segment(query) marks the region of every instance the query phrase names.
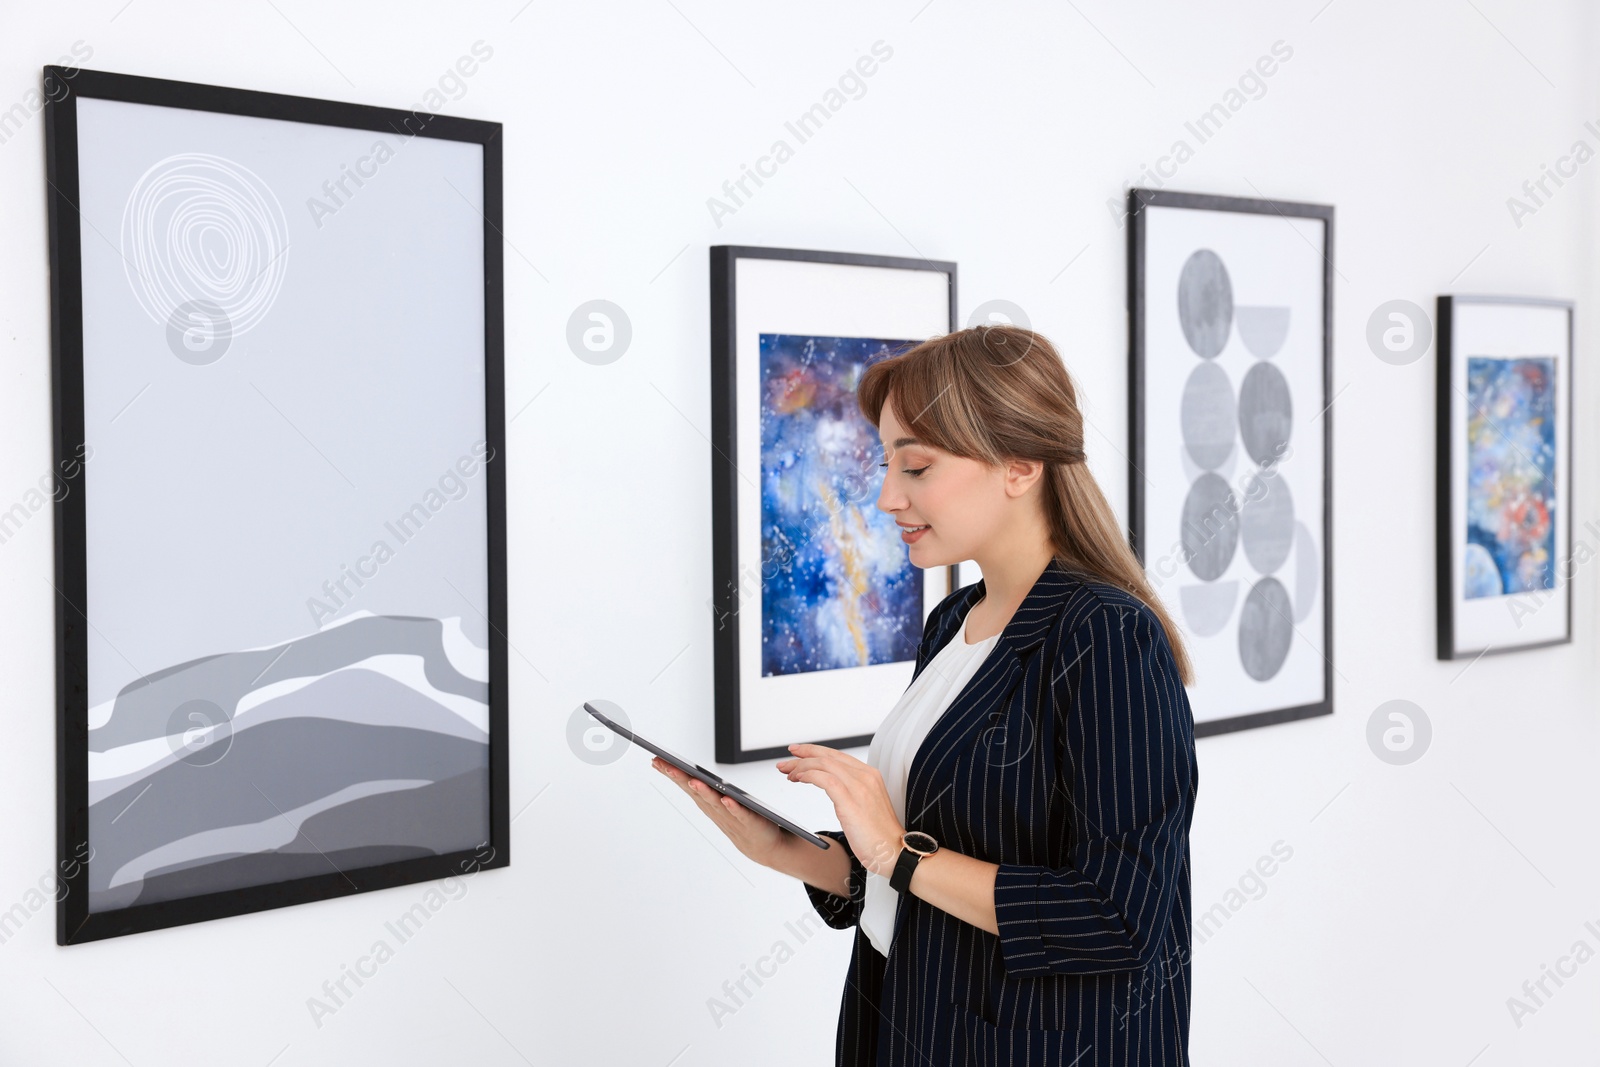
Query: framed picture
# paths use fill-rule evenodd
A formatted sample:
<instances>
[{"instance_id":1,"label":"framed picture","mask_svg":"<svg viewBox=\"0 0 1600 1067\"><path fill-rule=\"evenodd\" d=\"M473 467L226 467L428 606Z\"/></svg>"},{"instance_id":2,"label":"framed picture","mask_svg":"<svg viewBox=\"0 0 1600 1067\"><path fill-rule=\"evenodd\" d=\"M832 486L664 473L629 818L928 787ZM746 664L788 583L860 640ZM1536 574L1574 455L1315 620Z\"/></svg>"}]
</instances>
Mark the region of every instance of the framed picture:
<instances>
[{"instance_id":1,"label":"framed picture","mask_svg":"<svg viewBox=\"0 0 1600 1067\"><path fill-rule=\"evenodd\" d=\"M858 409L856 385L865 367L931 337L955 330L955 264L917 259L773 248L711 247L713 595L716 760L731 763L784 756L790 743L818 743L842 749L866 744L911 679L926 615L952 587L948 566L925 572L911 565L893 517L877 508L883 451L876 429Z\"/></svg>"},{"instance_id":2,"label":"framed picture","mask_svg":"<svg viewBox=\"0 0 1600 1067\"><path fill-rule=\"evenodd\" d=\"M1566 300L1508 297L1446 295L1438 297L1437 422L1437 655L1442 661L1572 641L1572 490L1573 302Z\"/></svg>"},{"instance_id":3,"label":"framed picture","mask_svg":"<svg viewBox=\"0 0 1600 1067\"><path fill-rule=\"evenodd\" d=\"M58 845L65 889L58 899L58 943L71 944L507 865L506 622L500 124L100 72L46 67L47 149L56 459L81 464L81 476L56 502Z\"/></svg>"},{"instance_id":4,"label":"framed picture","mask_svg":"<svg viewBox=\"0 0 1600 1067\"><path fill-rule=\"evenodd\" d=\"M1130 533L1147 576L1185 635L1196 673L1189 691L1197 735L1215 734L1331 713L1333 669L1331 583L1331 280L1333 268L1333 207L1324 205L1134 189L1129 193L1130 424Z\"/></svg>"}]
</instances>

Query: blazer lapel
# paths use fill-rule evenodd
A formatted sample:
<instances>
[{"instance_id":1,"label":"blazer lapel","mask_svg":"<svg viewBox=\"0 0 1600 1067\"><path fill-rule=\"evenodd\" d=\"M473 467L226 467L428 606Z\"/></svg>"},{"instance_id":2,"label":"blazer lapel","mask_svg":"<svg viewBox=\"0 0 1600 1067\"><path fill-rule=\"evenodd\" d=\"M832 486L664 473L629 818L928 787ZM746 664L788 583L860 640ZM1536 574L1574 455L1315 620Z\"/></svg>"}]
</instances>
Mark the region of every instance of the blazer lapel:
<instances>
[{"instance_id":1,"label":"blazer lapel","mask_svg":"<svg viewBox=\"0 0 1600 1067\"><path fill-rule=\"evenodd\" d=\"M1042 644L1067 593L1075 583L1072 573L1053 561L1038 578L1001 633L995 647L927 734L909 767L906 799L907 829L916 829L918 820L948 786L947 764L970 746L982 728L1004 712L1009 695L1023 675L1026 657ZM982 579L963 590L964 598L943 619L927 662L950 640L963 639L966 611L984 595L985 584Z\"/></svg>"}]
</instances>

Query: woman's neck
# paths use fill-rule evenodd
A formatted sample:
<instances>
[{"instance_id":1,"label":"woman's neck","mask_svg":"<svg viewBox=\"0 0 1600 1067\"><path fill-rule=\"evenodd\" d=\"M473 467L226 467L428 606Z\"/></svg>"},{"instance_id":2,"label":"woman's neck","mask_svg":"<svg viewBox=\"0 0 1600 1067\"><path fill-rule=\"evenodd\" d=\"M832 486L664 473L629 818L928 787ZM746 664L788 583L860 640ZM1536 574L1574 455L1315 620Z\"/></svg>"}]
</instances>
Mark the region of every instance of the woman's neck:
<instances>
[{"instance_id":1,"label":"woman's neck","mask_svg":"<svg viewBox=\"0 0 1600 1067\"><path fill-rule=\"evenodd\" d=\"M968 643L975 643L1003 630L1015 612L1055 556L1048 544L1041 544L1031 551L1009 551L975 558L982 572L984 595L968 612L966 627Z\"/></svg>"}]
</instances>

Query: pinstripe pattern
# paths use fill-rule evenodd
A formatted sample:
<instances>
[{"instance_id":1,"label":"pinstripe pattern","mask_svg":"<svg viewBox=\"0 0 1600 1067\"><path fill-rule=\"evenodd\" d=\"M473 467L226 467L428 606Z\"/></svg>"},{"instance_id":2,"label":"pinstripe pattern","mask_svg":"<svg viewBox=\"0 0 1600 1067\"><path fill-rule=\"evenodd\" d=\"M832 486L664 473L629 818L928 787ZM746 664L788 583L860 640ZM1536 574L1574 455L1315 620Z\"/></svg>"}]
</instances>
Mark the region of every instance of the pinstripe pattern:
<instances>
[{"instance_id":1,"label":"pinstripe pattern","mask_svg":"<svg viewBox=\"0 0 1600 1067\"><path fill-rule=\"evenodd\" d=\"M1118 587L1052 563L1037 580L980 669L929 732L911 767L906 796L907 827L930 832L947 848L1000 865L995 886L998 937L902 893L889 958L874 950L859 927L866 871L852 856L848 898L805 885L810 900L830 927L857 930L837 1028L836 1063L842 1067L920 1067L1026 1065L1093 1067L1187 1066L1191 931L1188 835L1197 783L1191 710L1160 622L1138 599ZM982 581L948 595L929 615L913 678L954 634L984 590ZM844 843L842 831L817 831Z\"/></svg>"}]
</instances>

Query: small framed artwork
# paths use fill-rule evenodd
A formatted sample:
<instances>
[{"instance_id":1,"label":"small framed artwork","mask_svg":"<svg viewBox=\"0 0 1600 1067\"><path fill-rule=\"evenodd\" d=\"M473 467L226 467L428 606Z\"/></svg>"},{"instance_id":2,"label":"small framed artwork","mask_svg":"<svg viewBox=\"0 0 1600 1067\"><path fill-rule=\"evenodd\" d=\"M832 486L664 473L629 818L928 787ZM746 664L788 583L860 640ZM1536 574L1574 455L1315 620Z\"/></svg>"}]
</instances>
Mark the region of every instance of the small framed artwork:
<instances>
[{"instance_id":1,"label":"small framed artwork","mask_svg":"<svg viewBox=\"0 0 1600 1067\"><path fill-rule=\"evenodd\" d=\"M866 366L955 328L956 265L950 262L792 249L716 246L711 248L713 595L716 760L731 763L784 756L790 743L818 743L841 749L865 745L911 679L927 613L953 588L949 566L926 572L913 566L892 515L878 509L883 451L876 429L858 409L856 386Z\"/></svg>"},{"instance_id":2,"label":"small framed artwork","mask_svg":"<svg viewBox=\"0 0 1600 1067\"><path fill-rule=\"evenodd\" d=\"M1189 693L1197 735L1216 734L1331 713L1333 669L1331 583L1331 280L1333 269L1333 208L1326 205L1136 189L1129 192L1130 426L1130 535L1149 580L1182 630L1196 673Z\"/></svg>"},{"instance_id":3,"label":"small framed artwork","mask_svg":"<svg viewBox=\"0 0 1600 1067\"><path fill-rule=\"evenodd\" d=\"M58 944L72 944L504 866L509 862L500 124L94 71L45 67L56 457L82 464L77 486L56 499L57 813L63 892L58 898Z\"/></svg>"},{"instance_id":4,"label":"small framed artwork","mask_svg":"<svg viewBox=\"0 0 1600 1067\"><path fill-rule=\"evenodd\" d=\"M1572 489L1573 303L1568 300L1510 297L1447 295L1438 297L1437 424L1437 655L1442 661L1572 641Z\"/></svg>"}]
</instances>

